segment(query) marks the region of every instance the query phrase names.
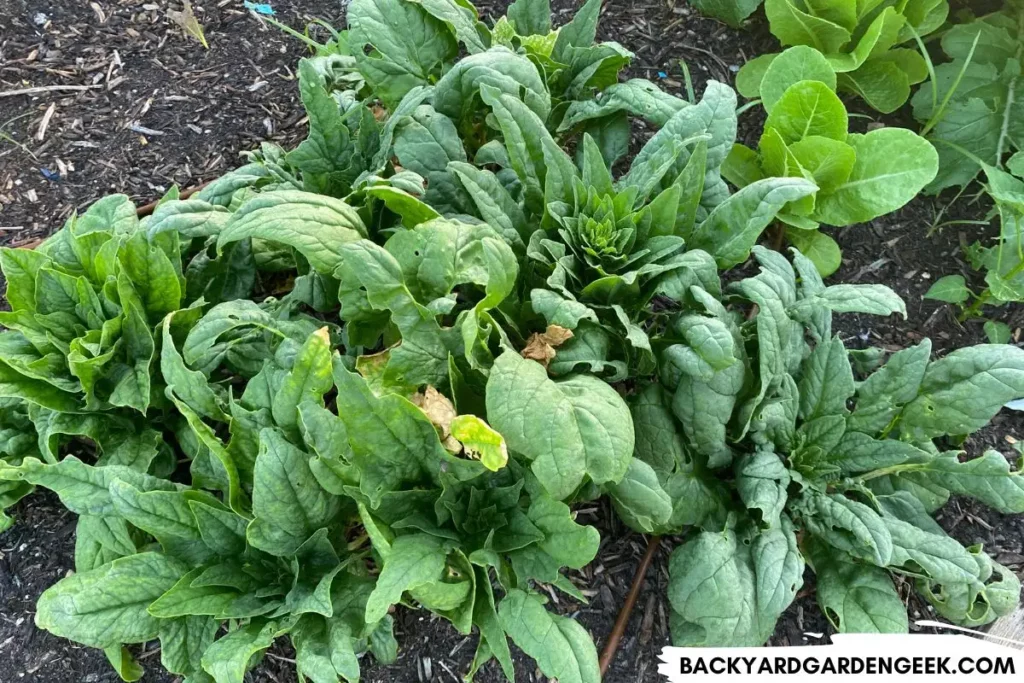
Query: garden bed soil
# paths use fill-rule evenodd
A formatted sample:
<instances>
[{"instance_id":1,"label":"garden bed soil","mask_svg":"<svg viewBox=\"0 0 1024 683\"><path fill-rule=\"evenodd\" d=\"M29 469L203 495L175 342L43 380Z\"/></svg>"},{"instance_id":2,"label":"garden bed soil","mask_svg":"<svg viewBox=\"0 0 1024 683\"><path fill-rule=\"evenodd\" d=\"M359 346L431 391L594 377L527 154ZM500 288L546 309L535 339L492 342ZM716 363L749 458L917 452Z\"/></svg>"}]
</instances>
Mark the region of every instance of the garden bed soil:
<instances>
[{"instance_id":1,"label":"garden bed soil","mask_svg":"<svg viewBox=\"0 0 1024 683\"><path fill-rule=\"evenodd\" d=\"M0 92L39 86L89 85L87 91L52 91L33 96L0 97L0 245L26 244L55 231L72 212L111 192L124 192L140 205L160 196L175 182L185 188L217 176L243 162L239 154L268 139L289 147L305 135L303 116L292 74L303 47L243 10L241 0L207 0L193 6L210 46L206 51L167 20L163 4L142 1L0 0ZM908 320L840 315L836 328L850 348L877 344L894 351L931 336L937 355L984 339L980 321L958 322L950 307L921 299L935 278L958 271L970 276L960 246L977 238L976 226L952 226L925 237L949 197L919 198L894 215L832 233L844 250L844 263L833 282L881 282L895 289L908 303ZM0 671L3 682L106 683L118 680L101 653L52 636L33 625L34 604L40 593L72 569L75 519L51 493L39 492L15 507L16 525L0 536ZM729 82L745 59L776 48L760 13L743 33L699 16L681 0L613 0L604 7L599 38L617 40L637 55L627 75L652 79L667 90L686 96L680 60L686 60L697 94L709 78ZM586 606L553 593L559 611L577 616L601 649L627 593L648 539L623 528L603 501L580 511L579 521L597 525L603 536L598 559L571 579L590 597ZM398 662L386 668L364 659L364 680L372 682L460 681L473 656L476 638L458 635L445 620L399 608L395 630L401 647ZM657 682L657 654L668 641L667 565L677 539L662 539L606 681L613 683ZM996 559L1019 573L1024 567L1024 520L955 499L940 512L940 523L963 543L983 542ZM796 645L814 642L805 632L829 633L828 625L815 606L810 572L800 597L783 617L771 643ZM274 0L277 18L297 28L318 17L341 27L345 3L332 0ZM1011 455L1013 439L1024 439L1024 418L1006 411L965 445L972 455L990 447ZM247 678L254 683L291 683L296 679L291 651L279 644ZM163 683L177 680L159 669L156 643L135 649L147 669L144 682ZM946 212L944 220L982 217L986 209L961 200ZM934 616L907 585L900 586L913 620ZM753 145L762 120L756 108L741 119L741 138ZM1018 341L1024 315L1018 306L990 311L1011 326ZM544 681L530 660L517 653L517 681ZM555 0L556 26L568 19L577 2ZM476 679L486 683L502 680L491 664ZM503 12L505 2L478 3L483 14Z\"/></svg>"}]
</instances>

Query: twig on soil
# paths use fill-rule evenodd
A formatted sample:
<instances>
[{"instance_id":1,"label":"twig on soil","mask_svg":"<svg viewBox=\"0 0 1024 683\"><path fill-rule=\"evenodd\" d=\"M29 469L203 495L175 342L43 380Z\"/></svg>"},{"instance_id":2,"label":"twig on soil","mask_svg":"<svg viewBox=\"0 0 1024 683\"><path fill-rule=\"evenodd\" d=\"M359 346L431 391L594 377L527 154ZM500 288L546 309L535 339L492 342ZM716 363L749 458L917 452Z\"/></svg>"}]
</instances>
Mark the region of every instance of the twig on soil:
<instances>
[{"instance_id":1,"label":"twig on soil","mask_svg":"<svg viewBox=\"0 0 1024 683\"><path fill-rule=\"evenodd\" d=\"M52 101L44 114L40 122L35 138L37 141L42 142L45 138L45 134L56 108L56 103Z\"/></svg>"},{"instance_id":2,"label":"twig on soil","mask_svg":"<svg viewBox=\"0 0 1024 683\"><path fill-rule=\"evenodd\" d=\"M624 633L644 579L660 542L660 536L653 536L649 539L647 548L635 575L628 594L614 625L611 633L600 658L600 669L603 676L607 671L616 653L621 638Z\"/></svg>"},{"instance_id":3,"label":"twig on soil","mask_svg":"<svg viewBox=\"0 0 1024 683\"><path fill-rule=\"evenodd\" d=\"M0 91L0 98L10 97L24 95L30 95L58 91L82 91L102 87L98 84L90 85L62 85L40 86L7 91Z\"/></svg>"},{"instance_id":4,"label":"twig on soil","mask_svg":"<svg viewBox=\"0 0 1024 683\"><path fill-rule=\"evenodd\" d=\"M289 663L294 665L297 662L293 659L289 658L279 655L277 655L271 652L267 652L265 655L273 659L284 662Z\"/></svg>"},{"instance_id":5,"label":"twig on soil","mask_svg":"<svg viewBox=\"0 0 1024 683\"><path fill-rule=\"evenodd\" d=\"M26 229L24 226L0 226L0 231L18 231Z\"/></svg>"}]
</instances>

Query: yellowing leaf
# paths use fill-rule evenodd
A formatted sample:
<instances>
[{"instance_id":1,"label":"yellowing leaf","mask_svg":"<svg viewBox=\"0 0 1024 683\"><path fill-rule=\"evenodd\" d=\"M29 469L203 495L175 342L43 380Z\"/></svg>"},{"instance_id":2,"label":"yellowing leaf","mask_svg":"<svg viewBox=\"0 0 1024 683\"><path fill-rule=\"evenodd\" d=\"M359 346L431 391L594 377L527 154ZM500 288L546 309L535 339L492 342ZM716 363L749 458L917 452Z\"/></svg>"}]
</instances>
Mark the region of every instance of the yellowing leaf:
<instances>
[{"instance_id":1,"label":"yellowing leaf","mask_svg":"<svg viewBox=\"0 0 1024 683\"><path fill-rule=\"evenodd\" d=\"M191 5L188 0L184 0L182 11L168 10L167 15L168 19L180 27L190 36L202 44L204 48L209 49L204 33L203 28L193 13Z\"/></svg>"},{"instance_id":2,"label":"yellowing leaf","mask_svg":"<svg viewBox=\"0 0 1024 683\"><path fill-rule=\"evenodd\" d=\"M450 422L451 436L459 440L462 444L468 456L480 460L485 467L492 471L498 471L506 465L508 460L508 453L504 438L481 419L473 415L460 415Z\"/></svg>"}]
</instances>

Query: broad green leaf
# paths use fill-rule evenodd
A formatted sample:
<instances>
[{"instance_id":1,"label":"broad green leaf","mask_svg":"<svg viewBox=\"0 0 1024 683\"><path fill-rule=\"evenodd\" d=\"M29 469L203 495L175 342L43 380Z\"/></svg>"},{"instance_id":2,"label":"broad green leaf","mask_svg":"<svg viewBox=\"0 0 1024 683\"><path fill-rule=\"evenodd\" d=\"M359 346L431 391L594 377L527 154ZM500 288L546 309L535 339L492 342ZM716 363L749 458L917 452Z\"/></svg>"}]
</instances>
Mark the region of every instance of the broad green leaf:
<instances>
[{"instance_id":1,"label":"broad green leaf","mask_svg":"<svg viewBox=\"0 0 1024 683\"><path fill-rule=\"evenodd\" d=\"M246 528L248 524L248 520L232 511L193 498L188 504L194 516L200 536L206 545L216 554L227 557L235 557L242 554L246 548Z\"/></svg>"},{"instance_id":2,"label":"broad green leaf","mask_svg":"<svg viewBox=\"0 0 1024 683\"><path fill-rule=\"evenodd\" d=\"M247 514L248 505L242 487L237 465L232 456L210 427L202 422L201 418L185 404L178 400L172 394L169 396L179 412L185 418L192 433L201 445L207 450L209 461L214 470L218 488L223 491L232 510L239 514Z\"/></svg>"},{"instance_id":3,"label":"broad green leaf","mask_svg":"<svg viewBox=\"0 0 1024 683\"><path fill-rule=\"evenodd\" d=\"M497 99L504 95L519 102L542 122L546 121L551 109L550 95L538 69L528 58L499 46L461 60L438 81L435 91L434 106L438 112L457 122L463 120L479 106L477 98L482 96L485 103L493 107L491 99ZM490 96L483 93L488 88L494 93ZM506 133L506 148L511 144Z\"/></svg>"},{"instance_id":4,"label":"broad green leaf","mask_svg":"<svg viewBox=\"0 0 1024 683\"><path fill-rule=\"evenodd\" d=\"M349 44L361 74L387 106L393 108L414 87L428 84L439 75L444 63L456 55L458 47L456 40L443 22L431 16L416 3L399 0L354 0L348 8Z\"/></svg>"},{"instance_id":5,"label":"broad green leaf","mask_svg":"<svg viewBox=\"0 0 1024 683\"><path fill-rule=\"evenodd\" d=\"M184 566L176 560L161 554L148 552L122 558L97 568L66 577L40 595L36 608L36 625L61 637L102 649L126 643L142 643L158 636L161 622L147 613L147 607L176 583L185 572Z\"/></svg>"},{"instance_id":6,"label":"broad green leaf","mask_svg":"<svg viewBox=\"0 0 1024 683\"><path fill-rule=\"evenodd\" d=\"M75 534L75 569L79 572L91 570L119 558L135 554L137 550L126 523L123 519L115 516L103 516L84 514L79 517Z\"/></svg>"},{"instance_id":7,"label":"broad green leaf","mask_svg":"<svg viewBox=\"0 0 1024 683\"><path fill-rule=\"evenodd\" d=\"M640 151L632 162L631 171L650 167L658 155L664 154L665 148L687 139L697 140L699 136L708 135L707 148L705 188L709 188L720 183L719 170L735 141L736 133L736 94L731 88L715 81L710 81L700 102L691 107L684 107L674 114ZM684 148L676 159L672 170L666 173L666 178L675 178L686 165L693 151ZM716 203L710 203L710 197L705 197L700 204L709 211Z\"/></svg>"},{"instance_id":8,"label":"broad green leaf","mask_svg":"<svg viewBox=\"0 0 1024 683\"><path fill-rule=\"evenodd\" d=\"M15 398L59 412L73 412L81 409L81 398L76 394L64 391L49 383L38 379L33 379L25 376L0 359L0 398Z\"/></svg>"},{"instance_id":9,"label":"broad green leaf","mask_svg":"<svg viewBox=\"0 0 1024 683\"><path fill-rule=\"evenodd\" d=\"M571 21L559 28L557 40L553 51L556 57L566 53L571 53L567 48L571 47L580 48L589 48L594 43L602 5L601 0L587 0L574 16Z\"/></svg>"},{"instance_id":10,"label":"broad green leaf","mask_svg":"<svg viewBox=\"0 0 1024 683\"><path fill-rule=\"evenodd\" d=\"M309 468L308 455L291 444L276 429L265 429L260 432L260 452L256 462L253 487L253 520L247 529L247 538L252 545L272 555L285 556L293 554L316 530L329 524L340 510L341 500L321 489Z\"/></svg>"},{"instance_id":11,"label":"broad green leaf","mask_svg":"<svg viewBox=\"0 0 1024 683\"><path fill-rule=\"evenodd\" d=\"M508 592L498 607L498 617L503 629L524 652L535 660L543 674L562 683L599 683L601 676L598 664L596 647L586 630L574 620L551 613L546 609L542 600L536 595L516 589Z\"/></svg>"},{"instance_id":12,"label":"broad green leaf","mask_svg":"<svg viewBox=\"0 0 1024 683\"><path fill-rule=\"evenodd\" d=\"M104 653L107 657L108 661L123 681L132 682L136 681L142 678L144 671L125 646L114 646L104 649Z\"/></svg>"},{"instance_id":13,"label":"broad green leaf","mask_svg":"<svg viewBox=\"0 0 1024 683\"><path fill-rule=\"evenodd\" d=\"M360 491L367 496L373 509L379 507L386 492L400 490L403 484L425 481L438 481L441 468L446 466L452 473L467 477L485 470L482 464L454 458L442 446L434 426L423 411L404 397L393 393L375 396L361 376L349 371L336 360L334 370L335 382L338 388L337 400L339 417L344 421L353 456L353 462L360 471Z\"/></svg>"},{"instance_id":14,"label":"broad green leaf","mask_svg":"<svg viewBox=\"0 0 1024 683\"><path fill-rule=\"evenodd\" d=\"M444 572L447 551L443 540L426 534L415 534L399 537L395 539L375 587L366 604L365 619L367 623L375 623L386 615L389 608L400 601L404 592L415 589L439 580Z\"/></svg>"},{"instance_id":15,"label":"broad green leaf","mask_svg":"<svg viewBox=\"0 0 1024 683\"><path fill-rule=\"evenodd\" d=\"M144 492L123 481L113 481L110 485L110 495L117 513L134 526L150 534L159 540L171 537L178 539L199 541L200 537L198 526L189 504L190 498L202 500L203 496L199 492L171 491L152 491ZM165 547L165 552L172 549Z\"/></svg>"},{"instance_id":16,"label":"broad green leaf","mask_svg":"<svg viewBox=\"0 0 1024 683\"><path fill-rule=\"evenodd\" d=\"M473 623L479 628L481 636L471 672L476 670L492 657L497 659L502 670L508 680L515 680L514 668L506 636L499 620L489 574L486 567L476 567L476 586L477 594L474 605Z\"/></svg>"},{"instance_id":17,"label":"broad green leaf","mask_svg":"<svg viewBox=\"0 0 1024 683\"><path fill-rule=\"evenodd\" d=\"M817 582L817 599L822 611L836 630L841 633L908 633L907 610L887 572L880 568L858 563L852 557L839 553L828 547L816 544L811 556Z\"/></svg>"},{"instance_id":18,"label":"broad green leaf","mask_svg":"<svg viewBox=\"0 0 1024 683\"><path fill-rule=\"evenodd\" d=\"M948 434L970 434L986 425L1005 403L1024 396L1024 350L1008 345L989 345L985 344L956 350L929 365L924 374L917 397L908 403L901 413L900 429L903 434L917 440Z\"/></svg>"},{"instance_id":19,"label":"broad green leaf","mask_svg":"<svg viewBox=\"0 0 1024 683\"><path fill-rule=\"evenodd\" d=\"M630 406L635 432L635 447L634 456L652 467L657 474L666 474L672 472L679 462L683 462L686 458L685 448L672 415L667 406L668 397L660 384L650 383L635 397Z\"/></svg>"},{"instance_id":20,"label":"broad green leaf","mask_svg":"<svg viewBox=\"0 0 1024 683\"><path fill-rule=\"evenodd\" d=\"M906 318L906 306L900 297L889 287L882 285L865 285L839 284L829 286L812 297L799 302L798 306L823 306L835 313L865 313L884 316L898 313Z\"/></svg>"},{"instance_id":21,"label":"broad green leaf","mask_svg":"<svg viewBox=\"0 0 1024 683\"><path fill-rule=\"evenodd\" d=\"M1018 471L1011 471L1009 463L1002 454L994 450L987 450L980 456L964 462L959 461L955 453L947 453L930 460L922 469L932 479L945 488L954 493L972 497L1005 514L1019 514L1024 511L1024 480Z\"/></svg>"},{"instance_id":22,"label":"broad green leaf","mask_svg":"<svg viewBox=\"0 0 1024 683\"><path fill-rule=\"evenodd\" d=\"M990 344L1002 344L1009 343L1012 338L1012 331L1009 326L1005 323L998 321L989 320L984 323L983 329Z\"/></svg>"},{"instance_id":23,"label":"broad green leaf","mask_svg":"<svg viewBox=\"0 0 1024 683\"><path fill-rule=\"evenodd\" d=\"M254 656L270 647L278 634L278 626L273 622L266 623L255 621L246 626L237 628L214 642L203 654L201 658L203 669L211 675L216 683L242 683L246 673Z\"/></svg>"},{"instance_id":24,"label":"broad green leaf","mask_svg":"<svg viewBox=\"0 0 1024 683\"><path fill-rule=\"evenodd\" d=\"M827 55L836 52L851 39L851 33L847 29L824 18L820 18L800 9L793 0L765 0L765 12L771 27L771 31L783 45L808 45Z\"/></svg>"},{"instance_id":25,"label":"broad green leaf","mask_svg":"<svg viewBox=\"0 0 1024 683\"><path fill-rule=\"evenodd\" d=\"M930 143L908 130L896 128L881 128L865 134L852 134L846 139L856 152L856 160L849 179L829 194L817 196L814 218L827 225L842 226L865 222L898 209L915 197L935 176L938 168L938 155Z\"/></svg>"},{"instance_id":26,"label":"broad green leaf","mask_svg":"<svg viewBox=\"0 0 1024 683\"><path fill-rule=\"evenodd\" d=\"M634 458L630 463L626 474L621 481L609 487L608 492L618 515L630 526L640 532L653 533L655 529L659 529L669 521L673 512L672 500L660 484L657 474L651 466L642 460Z\"/></svg>"},{"instance_id":27,"label":"broad green leaf","mask_svg":"<svg viewBox=\"0 0 1024 683\"><path fill-rule=\"evenodd\" d=\"M764 54L753 58L742 65L736 76L735 87L739 94L748 99L757 99L760 95L760 88L765 73L778 54Z\"/></svg>"},{"instance_id":28,"label":"broad green leaf","mask_svg":"<svg viewBox=\"0 0 1024 683\"><path fill-rule=\"evenodd\" d=\"M469 206L468 196L464 193L447 166L452 162L466 162L466 153L453 120L428 105L421 105L407 115L401 117L395 130L394 145L394 155L402 167L422 176L426 182L425 202L442 214L456 214L465 212Z\"/></svg>"},{"instance_id":29,"label":"broad green leaf","mask_svg":"<svg viewBox=\"0 0 1024 683\"><path fill-rule=\"evenodd\" d=\"M656 126L663 126L676 112L690 105L686 100L664 92L654 84L644 79L632 79L612 85L602 91L600 99L577 100L570 103L569 107L559 126L559 131L566 131L586 122L604 118L622 112L642 118Z\"/></svg>"},{"instance_id":30,"label":"broad green leaf","mask_svg":"<svg viewBox=\"0 0 1024 683\"><path fill-rule=\"evenodd\" d=\"M105 516L116 515L116 510L109 491L111 484L117 481L123 481L142 491L175 491L179 486L168 481L149 476L131 468L120 466L93 467L85 464L73 456L68 456L55 464L45 464L34 458L26 458L17 468L0 461L0 479L11 481L24 481L53 490L60 498L63 505L76 514L85 514Z\"/></svg>"},{"instance_id":31,"label":"broad green leaf","mask_svg":"<svg viewBox=\"0 0 1024 683\"><path fill-rule=\"evenodd\" d=\"M551 139L542 119L524 102L486 83L480 86L481 97L491 110L501 129L511 164L524 188L525 207L534 215L544 214L544 191L547 172L547 156L558 153L547 150L551 147L544 142Z\"/></svg>"},{"instance_id":32,"label":"broad green leaf","mask_svg":"<svg viewBox=\"0 0 1024 683\"><path fill-rule=\"evenodd\" d=\"M896 62L881 60L873 60L865 63L854 70L839 74L839 86L845 91L852 91L861 97L873 108L882 113L893 113L905 104L911 93L911 84L907 74Z\"/></svg>"},{"instance_id":33,"label":"broad green leaf","mask_svg":"<svg viewBox=\"0 0 1024 683\"><path fill-rule=\"evenodd\" d=\"M551 9L549 0L516 0L509 5L507 12L507 17L513 24L518 34L522 36L545 35L551 31Z\"/></svg>"},{"instance_id":34,"label":"broad green leaf","mask_svg":"<svg viewBox=\"0 0 1024 683\"><path fill-rule=\"evenodd\" d=\"M243 204L234 214L218 238L218 248L222 249L226 244L250 237L263 239L292 247L304 256L315 269L324 274L331 275L341 261L339 249L342 244L366 237L366 229L355 210L339 199L292 190L282 190L256 196Z\"/></svg>"},{"instance_id":35,"label":"broad green leaf","mask_svg":"<svg viewBox=\"0 0 1024 683\"><path fill-rule=\"evenodd\" d=\"M834 91L836 87L836 74L826 58L818 51L805 45L792 47L773 57L764 71L758 90L766 111L771 114L775 105L790 87L802 81L819 81ZM739 77L737 77L737 88L743 91L739 87Z\"/></svg>"},{"instance_id":36,"label":"broad green leaf","mask_svg":"<svg viewBox=\"0 0 1024 683\"><path fill-rule=\"evenodd\" d=\"M818 80L803 80L787 88L774 104L764 127L774 129L781 135L784 142L790 144L811 136L818 136L839 141L846 140L848 121L846 110L840 99L828 85ZM778 58L772 65L778 64Z\"/></svg>"},{"instance_id":37,"label":"broad green leaf","mask_svg":"<svg viewBox=\"0 0 1024 683\"><path fill-rule=\"evenodd\" d=\"M963 276L958 274L944 276L935 281L924 295L924 298L955 304L962 304L970 298L971 293Z\"/></svg>"},{"instance_id":38,"label":"broad green leaf","mask_svg":"<svg viewBox=\"0 0 1024 683\"><path fill-rule=\"evenodd\" d=\"M800 503L806 510L803 519L804 526L816 537L837 549L881 567L888 566L893 556L894 541L891 537L888 526L881 516L870 507L838 493L824 494L805 491Z\"/></svg>"},{"instance_id":39,"label":"broad green leaf","mask_svg":"<svg viewBox=\"0 0 1024 683\"><path fill-rule=\"evenodd\" d=\"M522 208L509 193L492 172L461 162L451 162L448 166L473 200L478 214L483 220L496 229L511 246L522 248L529 240L531 229Z\"/></svg>"},{"instance_id":40,"label":"broad green leaf","mask_svg":"<svg viewBox=\"0 0 1024 683\"><path fill-rule=\"evenodd\" d=\"M203 374L187 367L176 347L170 332L174 317L173 312L165 318L162 325L162 339L160 369L168 390L173 391L179 398L204 417L220 421L227 421L227 417L224 413L216 395Z\"/></svg>"},{"instance_id":41,"label":"broad green leaf","mask_svg":"<svg viewBox=\"0 0 1024 683\"><path fill-rule=\"evenodd\" d=\"M214 618L199 616L164 621L160 628L161 662L168 671L185 675L201 672L201 658L206 649L213 643L219 624Z\"/></svg>"},{"instance_id":42,"label":"broad green leaf","mask_svg":"<svg viewBox=\"0 0 1024 683\"><path fill-rule=\"evenodd\" d=\"M556 499L565 499L581 484L587 475L597 484L619 481L625 474L634 446L633 426L625 402L609 385L592 377L577 375L556 382L549 379L542 365L521 357L513 351L506 351L495 361L487 386L487 410L490 424L504 436L509 448L532 461L532 469L548 492Z\"/></svg>"},{"instance_id":43,"label":"broad green leaf","mask_svg":"<svg viewBox=\"0 0 1024 683\"><path fill-rule=\"evenodd\" d=\"M786 237L789 242L813 263L816 270L821 277L828 277L838 270L842 263L842 254L839 246L831 236L817 230L803 230L787 228Z\"/></svg>"},{"instance_id":44,"label":"broad green leaf","mask_svg":"<svg viewBox=\"0 0 1024 683\"><path fill-rule=\"evenodd\" d=\"M315 613L327 617L335 615L332 599L332 584L335 578L343 568L337 554L328 537L328 528L320 528L295 551L295 557L290 560L293 579L291 589L285 597L285 606L292 614Z\"/></svg>"},{"instance_id":45,"label":"broad green leaf","mask_svg":"<svg viewBox=\"0 0 1024 683\"><path fill-rule=\"evenodd\" d=\"M927 578L937 583L953 585L963 584L971 585L976 583L979 570L977 562L967 550L951 537L930 533L902 520L886 515L883 520L892 540L893 552L888 566L894 570L914 576Z\"/></svg>"},{"instance_id":46,"label":"broad green leaf","mask_svg":"<svg viewBox=\"0 0 1024 683\"><path fill-rule=\"evenodd\" d=\"M5 296L13 311L25 310L32 312L36 307L36 278L40 269L49 264L49 258L36 250L2 247L0 251L0 265L7 283Z\"/></svg>"},{"instance_id":47,"label":"broad green leaf","mask_svg":"<svg viewBox=\"0 0 1024 683\"><path fill-rule=\"evenodd\" d=\"M931 460L931 456L926 452L909 443L893 439L877 439L865 433L853 431L847 431L835 447L825 454L826 461L835 465L845 474L864 472L896 466L909 462L925 462Z\"/></svg>"},{"instance_id":48,"label":"broad green leaf","mask_svg":"<svg viewBox=\"0 0 1024 683\"><path fill-rule=\"evenodd\" d=\"M231 587L216 585L195 585L196 580L206 571L203 567L197 567L183 576L174 586L149 605L147 611L149 615L161 619L178 619L192 615L201 616L216 616L224 612L240 597L240 593Z\"/></svg>"},{"instance_id":49,"label":"broad green leaf","mask_svg":"<svg viewBox=\"0 0 1024 683\"><path fill-rule=\"evenodd\" d=\"M792 527L787 520L781 527L762 531L752 539L738 539L736 532L728 529L720 533L702 533L677 549L671 556L669 594L672 608L681 621L673 627L673 643L678 646L761 646L774 631L778 618L795 597L801 585L804 563L797 546Z\"/></svg>"},{"instance_id":50,"label":"broad green leaf","mask_svg":"<svg viewBox=\"0 0 1024 683\"><path fill-rule=\"evenodd\" d=\"M780 525L781 516L787 500L787 491L790 481L790 477L785 465L777 453L762 450L739 459L735 464L736 488L743 503L763 528L776 528Z\"/></svg>"},{"instance_id":51,"label":"broad green leaf","mask_svg":"<svg viewBox=\"0 0 1024 683\"><path fill-rule=\"evenodd\" d=\"M788 203L810 195L818 190L814 184L801 178L770 178L757 181L741 189L711 211L710 215L687 237L688 249L702 249L714 256L719 268L725 269L737 265L745 260L762 232L774 219L778 211Z\"/></svg>"},{"instance_id":52,"label":"broad green leaf","mask_svg":"<svg viewBox=\"0 0 1024 683\"><path fill-rule=\"evenodd\" d=\"M98 231L110 232L116 235L130 235L138 228L139 222L135 207L128 196L121 194L112 194L95 201L75 222L75 232L80 235Z\"/></svg>"},{"instance_id":53,"label":"broad green leaf","mask_svg":"<svg viewBox=\"0 0 1024 683\"><path fill-rule=\"evenodd\" d=\"M459 2L458 0L418 0L418 4L433 17L446 23L459 41L464 44L471 54L484 51L487 47L477 30L478 22L476 11L471 4Z\"/></svg>"},{"instance_id":54,"label":"broad green leaf","mask_svg":"<svg viewBox=\"0 0 1024 683\"><path fill-rule=\"evenodd\" d=\"M765 174L761 167L759 155L754 150L740 143L735 143L723 163L721 170L722 176L738 189L743 188L757 181L765 178Z\"/></svg>"},{"instance_id":55,"label":"broad green leaf","mask_svg":"<svg viewBox=\"0 0 1024 683\"><path fill-rule=\"evenodd\" d=\"M827 415L843 415L847 413L846 402L855 393L855 384L852 370L845 346L839 336L827 341L820 342L802 366L799 388L800 392L800 415L805 421Z\"/></svg>"},{"instance_id":56,"label":"broad green leaf","mask_svg":"<svg viewBox=\"0 0 1024 683\"><path fill-rule=\"evenodd\" d=\"M760 5L760 0L696 0L693 4L702 14L719 19L735 28L739 28L742 24Z\"/></svg>"},{"instance_id":57,"label":"broad green leaf","mask_svg":"<svg viewBox=\"0 0 1024 683\"><path fill-rule=\"evenodd\" d=\"M306 401L319 402L323 400L323 395L333 388L330 333L327 327L323 327L308 338L296 355L292 369L287 373L273 397L272 414L277 425L283 429L297 432L299 406Z\"/></svg>"},{"instance_id":58,"label":"broad green leaf","mask_svg":"<svg viewBox=\"0 0 1024 683\"><path fill-rule=\"evenodd\" d=\"M789 150L805 172L810 174L813 180L823 193L831 193L849 179L856 161L856 154L853 148L843 140L837 140L815 135L810 135L791 144Z\"/></svg>"},{"instance_id":59,"label":"broad green leaf","mask_svg":"<svg viewBox=\"0 0 1024 683\"><path fill-rule=\"evenodd\" d=\"M146 224L146 233L152 242L158 235L168 232L177 233L182 239L201 238L218 236L231 217L231 213L226 207L194 197L186 200L166 202L157 207Z\"/></svg>"},{"instance_id":60,"label":"broad green leaf","mask_svg":"<svg viewBox=\"0 0 1024 683\"><path fill-rule=\"evenodd\" d=\"M904 406L916 397L931 356L931 341L926 339L919 344L895 353L882 368L876 371L858 387L854 412L848 419L849 430L874 434L885 429Z\"/></svg>"},{"instance_id":61,"label":"broad green leaf","mask_svg":"<svg viewBox=\"0 0 1024 683\"><path fill-rule=\"evenodd\" d=\"M138 231L131 238L124 242L119 257L119 261L138 294L150 321L158 321L181 306L182 297L181 284L174 266L163 250L151 244L142 231Z\"/></svg>"}]
</instances>

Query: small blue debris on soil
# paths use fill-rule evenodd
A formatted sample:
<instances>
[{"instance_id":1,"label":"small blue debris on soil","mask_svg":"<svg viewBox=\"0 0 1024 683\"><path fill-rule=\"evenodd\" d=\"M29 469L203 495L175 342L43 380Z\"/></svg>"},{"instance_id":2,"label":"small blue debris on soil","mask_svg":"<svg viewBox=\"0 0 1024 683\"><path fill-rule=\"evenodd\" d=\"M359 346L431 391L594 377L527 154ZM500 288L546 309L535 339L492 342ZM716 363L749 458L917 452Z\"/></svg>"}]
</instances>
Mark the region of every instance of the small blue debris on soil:
<instances>
[{"instance_id":1,"label":"small blue debris on soil","mask_svg":"<svg viewBox=\"0 0 1024 683\"><path fill-rule=\"evenodd\" d=\"M60 173L49 169L42 166L39 170L45 179L49 181L54 182L60 181L61 177Z\"/></svg>"},{"instance_id":2,"label":"small blue debris on soil","mask_svg":"<svg viewBox=\"0 0 1024 683\"><path fill-rule=\"evenodd\" d=\"M667 73L662 71L659 71L658 74L657 74L660 79L666 79L667 77Z\"/></svg>"},{"instance_id":3,"label":"small blue debris on soil","mask_svg":"<svg viewBox=\"0 0 1024 683\"><path fill-rule=\"evenodd\" d=\"M260 3L250 2L249 0L245 0L244 3L245 8L267 16L275 16L275 11L269 3Z\"/></svg>"}]
</instances>

